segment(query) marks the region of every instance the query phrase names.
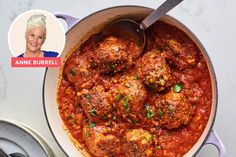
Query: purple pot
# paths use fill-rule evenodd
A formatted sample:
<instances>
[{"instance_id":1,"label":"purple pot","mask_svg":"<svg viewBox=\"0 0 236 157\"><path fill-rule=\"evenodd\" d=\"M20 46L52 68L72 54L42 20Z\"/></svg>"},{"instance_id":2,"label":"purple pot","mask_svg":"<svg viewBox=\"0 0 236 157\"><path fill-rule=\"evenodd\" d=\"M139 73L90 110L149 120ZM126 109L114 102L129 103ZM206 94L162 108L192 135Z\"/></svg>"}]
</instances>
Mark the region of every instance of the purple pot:
<instances>
[{"instance_id":1,"label":"purple pot","mask_svg":"<svg viewBox=\"0 0 236 157\"><path fill-rule=\"evenodd\" d=\"M73 51L75 47L79 47L81 43L88 39L90 35L99 32L109 21L113 20L122 16L135 17L145 17L153 11L153 9L144 7L136 6L120 6L102 10L92 14L81 20L72 16L68 15L64 13L55 13L56 16L65 20L68 26L68 30L66 34L66 42L64 50L61 56L62 60L65 60ZM43 98L45 113L50 129L55 139L65 153L69 156L82 156L87 154L82 154L68 137L67 132L65 127L63 130L63 123L58 112L56 99L57 85L59 79L61 75L61 70L54 68L48 68L45 73L44 81L43 94ZM172 17L165 15L160 20L175 26L187 34L197 45L205 58L210 74L212 85L212 103L210 116L206 126L202 134L195 145L183 156L192 156L196 155L203 145L208 144L212 144L216 146L219 151L219 157L225 157L225 148L223 144L215 132L212 128L215 119L217 108L217 86L215 73L212 64L208 55L206 51L200 42L188 28L178 21Z\"/></svg>"}]
</instances>

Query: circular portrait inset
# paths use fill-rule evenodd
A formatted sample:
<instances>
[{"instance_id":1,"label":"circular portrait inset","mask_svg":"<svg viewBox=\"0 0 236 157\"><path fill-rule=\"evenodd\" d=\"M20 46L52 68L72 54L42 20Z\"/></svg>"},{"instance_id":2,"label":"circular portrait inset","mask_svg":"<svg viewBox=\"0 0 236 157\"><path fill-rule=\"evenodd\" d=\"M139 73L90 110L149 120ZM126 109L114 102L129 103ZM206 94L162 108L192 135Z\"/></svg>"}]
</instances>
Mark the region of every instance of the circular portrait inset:
<instances>
[{"instance_id":1,"label":"circular portrait inset","mask_svg":"<svg viewBox=\"0 0 236 157\"><path fill-rule=\"evenodd\" d=\"M42 10L31 10L23 13L18 16L12 23L9 30L8 35L8 43L10 50L14 57L59 57L64 48L65 42L65 32L62 23L52 14L46 11Z\"/></svg>"}]
</instances>

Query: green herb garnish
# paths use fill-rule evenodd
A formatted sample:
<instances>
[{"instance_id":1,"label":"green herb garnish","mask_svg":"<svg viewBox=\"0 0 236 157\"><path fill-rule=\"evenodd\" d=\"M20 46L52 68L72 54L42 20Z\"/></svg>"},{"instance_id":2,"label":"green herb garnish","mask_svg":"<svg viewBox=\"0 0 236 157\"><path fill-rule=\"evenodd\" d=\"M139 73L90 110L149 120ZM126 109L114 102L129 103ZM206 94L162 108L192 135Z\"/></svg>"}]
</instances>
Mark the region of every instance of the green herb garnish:
<instances>
[{"instance_id":1,"label":"green herb garnish","mask_svg":"<svg viewBox=\"0 0 236 157\"><path fill-rule=\"evenodd\" d=\"M161 71L163 68L163 66L159 66L157 69L157 71Z\"/></svg>"},{"instance_id":2,"label":"green herb garnish","mask_svg":"<svg viewBox=\"0 0 236 157\"><path fill-rule=\"evenodd\" d=\"M96 110L94 108L88 111L94 118L96 115Z\"/></svg>"},{"instance_id":3,"label":"green herb garnish","mask_svg":"<svg viewBox=\"0 0 236 157\"><path fill-rule=\"evenodd\" d=\"M117 67L116 66L115 64L112 64L110 65L113 70Z\"/></svg>"},{"instance_id":4,"label":"green herb garnish","mask_svg":"<svg viewBox=\"0 0 236 157\"><path fill-rule=\"evenodd\" d=\"M178 93L182 90L182 86L184 86L180 83L178 83L174 85L173 90L174 92Z\"/></svg>"},{"instance_id":5,"label":"green herb garnish","mask_svg":"<svg viewBox=\"0 0 236 157\"><path fill-rule=\"evenodd\" d=\"M126 96L124 102L123 101L123 106L124 106L126 110L129 110L128 101L129 103L129 98L130 97Z\"/></svg>"},{"instance_id":6,"label":"green herb garnish","mask_svg":"<svg viewBox=\"0 0 236 157\"><path fill-rule=\"evenodd\" d=\"M150 135L150 137L148 137L147 141L150 142L153 140L153 135Z\"/></svg>"},{"instance_id":7,"label":"green herb garnish","mask_svg":"<svg viewBox=\"0 0 236 157\"><path fill-rule=\"evenodd\" d=\"M159 109L158 113L160 117L163 117L164 114L162 110L161 112Z\"/></svg>"},{"instance_id":8,"label":"green herb garnish","mask_svg":"<svg viewBox=\"0 0 236 157\"><path fill-rule=\"evenodd\" d=\"M145 106L147 113L147 117L148 119L152 118L155 114L151 109L151 108L147 103Z\"/></svg>"},{"instance_id":9,"label":"green herb garnish","mask_svg":"<svg viewBox=\"0 0 236 157\"><path fill-rule=\"evenodd\" d=\"M87 138L88 137L90 136L90 132L88 131L85 132Z\"/></svg>"},{"instance_id":10,"label":"green herb garnish","mask_svg":"<svg viewBox=\"0 0 236 157\"><path fill-rule=\"evenodd\" d=\"M74 125L76 124L76 120L74 119L70 122Z\"/></svg>"},{"instance_id":11,"label":"green herb garnish","mask_svg":"<svg viewBox=\"0 0 236 157\"><path fill-rule=\"evenodd\" d=\"M117 102L119 102L123 97L124 96L120 93L117 99Z\"/></svg>"},{"instance_id":12,"label":"green herb garnish","mask_svg":"<svg viewBox=\"0 0 236 157\"><path fill-rule=\"evenodd\" d=\"M131 117L130 119L133 125L136 125L137 122L133 119Z\"/></svg>"},{"instance_id":13,"label":"green herb garnish","mask_svg":"<svg viewBox=\"0 0 236 157\"><path fill-rule=\"evenodd\" d=\"M66 120L69 120L73 118L73 114L69 114L71 115L67 116Z\"/></svg>"},{"instance_id":14,"label":"green herb garnish","mask_svg":"<svg viewBox=\"0 0 236 157\"><path fill-rule=\"evenodd\" d=\"M161 149L161 145L158 145L157 148L158 149L160 150Z\"/></svg>"},{"instance_id":15,"label":"green herb garnish","mask_svg":"<svg viewBox=\"0 0 236 157\"><path fill-rule=\"evenodd\" d=\"M90 104L91 100L90 94L85 94L84 96L88 101Z\"/></svg>"},{"instance_id":16,"label":"green herb garnish","mask_svg":"<svg viewBox=\"0 0 236 157\"><path fill-rule=\"evenodd\" d=\"M96 125L96 122L94 121L90 123L89 127L92 128Z\"/></svg>"},{"instance_id":17,"label":"green herb garnish","mask_svg":"<svg viewBox=\"0 0 236 157\"><path fill-rule=\"evenodd\" d=\"M71 68L70 73L71 75L76 76L76 72L72 69Z\"/></svg>"}]
</instances>

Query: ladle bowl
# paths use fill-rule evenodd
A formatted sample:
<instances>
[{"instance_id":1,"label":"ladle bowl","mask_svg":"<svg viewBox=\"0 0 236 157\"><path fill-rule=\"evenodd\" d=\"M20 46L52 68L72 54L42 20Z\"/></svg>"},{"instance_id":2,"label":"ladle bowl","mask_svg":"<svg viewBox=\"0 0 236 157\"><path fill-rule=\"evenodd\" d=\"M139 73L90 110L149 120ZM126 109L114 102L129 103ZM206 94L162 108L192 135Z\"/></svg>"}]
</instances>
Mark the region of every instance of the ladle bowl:
<instances>
[{"instance_id":1,"label":"ladle bowl","mask_svg":"<svg viewBox=\"0 0 236 157\"><path fill-rule=\"evenodd\" d=\"M133 39L133 41L135 41L138 46L140 51L142 51L139 53L140 55L143 50L145 45L145 30L158 20L169 11L179 4L179 3L183 1L184 0L166 0L162 5L155 10L143 20L140 24L130 19L123 19L116 21L110 25L105 28L103 32L103 35L110 35L122 37L128 37Z\"/></svg>"}]
</instances>

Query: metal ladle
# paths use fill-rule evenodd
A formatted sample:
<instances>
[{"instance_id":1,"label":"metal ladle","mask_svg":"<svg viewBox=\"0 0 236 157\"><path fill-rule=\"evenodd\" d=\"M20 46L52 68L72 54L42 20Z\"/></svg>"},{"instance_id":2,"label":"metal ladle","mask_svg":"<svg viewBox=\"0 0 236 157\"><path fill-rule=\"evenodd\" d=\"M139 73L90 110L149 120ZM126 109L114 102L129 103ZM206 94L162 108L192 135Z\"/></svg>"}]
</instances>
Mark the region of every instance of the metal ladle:
<instances>
[{"instance_id":1,"label":"metal ladle","mask_svg":"<svg viewBox=\"0 0 236 157\"><path fill-rule=\"evenodd\" d=\"M110 35L114 35L126 37L131 37L137 44L141 52L140 53L143 51L145 44L145 34L144 30L146 29L154 23L159 19L165 14L176 6L181 2L184 0L166 0L162 5L155 10L140 23L140 24L134 21L129 19L125 19L119 20L113 23L107 27L103 33L103 34Z\"/></svg>"}]
</instances>

